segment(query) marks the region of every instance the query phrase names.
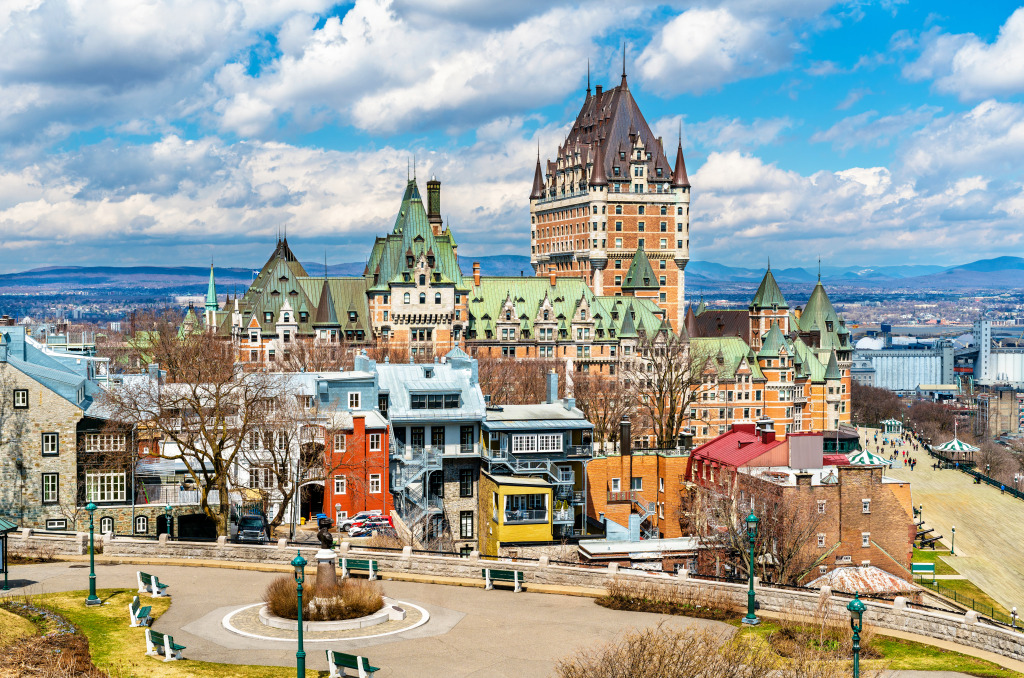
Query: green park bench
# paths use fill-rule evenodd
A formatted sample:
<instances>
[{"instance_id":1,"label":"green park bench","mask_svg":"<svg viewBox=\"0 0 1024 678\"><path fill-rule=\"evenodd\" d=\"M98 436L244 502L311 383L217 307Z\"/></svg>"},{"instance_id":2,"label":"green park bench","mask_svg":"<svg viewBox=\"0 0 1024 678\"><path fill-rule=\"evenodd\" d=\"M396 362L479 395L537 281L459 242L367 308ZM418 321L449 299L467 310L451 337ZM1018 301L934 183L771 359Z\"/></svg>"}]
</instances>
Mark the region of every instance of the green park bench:
<instances>
[{"instance_id":1,"label":"green park bench","mask_svg":"<svg viewBox=\"0 0 1024 678\"><path fill-rule=\"evenodd\" d=\"M935 578L935 567L934 563L912 563L911 571L913 575L922 575L931 574L933 582Z\"/></svg>"},{"instance_id":2,"label":"green park bench","mask_svg":"<svg viewBox=\"0 0 1024 678\"><path fill-rule=\"evenodd\" d=\"M133 627L147 626L152 623L152 619L150 615L151 610L151 606L142 606L138 595L135 595L131 604L128 607L130 618L130 626Z\"/></svg>"},{"instance_id":3,"label":"green park bench","mask_svg":"<svg viewBox=\"0 0 1024 678\"><path fill-rule=\"evenodd\" d=\"M164 662L183 659L181 652L187 647L174 643L172 636L163 634L148 628L146 630L147 656L164 656Z\"/></svg>"},{"instance_id":4,"label":"green park bench","mask_svg":"<svg viewBox=\"0 0 1024 678\"><path fill-rule=\"evenodd\" d=\"M485 590L492 590L494 582L510 583L514 584L514 592L520 592L522 589L522 584L524 580L524 573L520 571L512 570L482 569L481 573L485 580Z\"/></svg>"},{"instance_id":5,"label":"green park bench","mask_svg":"<svg viewBox=\"0 0 1024 678\"><path fill-rule=\"evenodd\" d=\"M328 664L330 671L330 678L337 678L348 675L345 669L353 669L357 671L356 675L360 678L365 678L381 669L370 665L368 659L361 656L357 656L328 650L326 651Z\"/></svg>"},{"instance_id":6,"label":"green park bench","mask_svg":"<svg viewBox=\"0 0 1024 678\"><path fill-rule=\"evenodd\" d=\"M153 597L159 597L166 596L166 590L170 585L160 583L157 576L148 574L141 571L137 571L138 593L151 593Z\"/></svg>"},{"instance_id":7,"label":"green park bench","mask_svg":"<svg viewBox=\"0 0 1024 678\"><path fill-rule=\"evenodd\" d=\"M367 559L351 559L342 557L341 561L342 575L343 578L349 576L349 570L358 570L368 572L369 580L375 580L379 571L379 566L378 561Z\"/></svg>"}]
</instances>

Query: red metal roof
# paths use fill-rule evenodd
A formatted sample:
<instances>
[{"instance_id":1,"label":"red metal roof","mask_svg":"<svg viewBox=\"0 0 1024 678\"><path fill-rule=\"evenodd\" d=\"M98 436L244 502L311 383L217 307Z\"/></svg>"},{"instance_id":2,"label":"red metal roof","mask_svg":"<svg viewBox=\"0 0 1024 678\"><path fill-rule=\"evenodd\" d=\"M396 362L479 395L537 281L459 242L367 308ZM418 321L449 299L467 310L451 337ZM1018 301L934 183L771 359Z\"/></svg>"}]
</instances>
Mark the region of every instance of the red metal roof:
<instances>
[{"instance_id":1,"label":"red metal roof","mask_svg":"<svg viewBox=\"0 0 1024 678\"><path fill-rule=\"evenodd\" d=\"M741 467L772 449L784 444L784 440L771 440L763 443L763 435L735 428L694 449L691 455L693 459L701 458L735 468Z\"/></svg>"},{"instance_id":2,"label":"red metal roof","mask_svg":"<svg viewBox=\"0 0 1024 678\"><path fill-rule=\"evenodd\" d=\"M823 466L846 466L850 465L848 457L844 454L825 454L823 457Z\"/></svg>"}]
</instances>

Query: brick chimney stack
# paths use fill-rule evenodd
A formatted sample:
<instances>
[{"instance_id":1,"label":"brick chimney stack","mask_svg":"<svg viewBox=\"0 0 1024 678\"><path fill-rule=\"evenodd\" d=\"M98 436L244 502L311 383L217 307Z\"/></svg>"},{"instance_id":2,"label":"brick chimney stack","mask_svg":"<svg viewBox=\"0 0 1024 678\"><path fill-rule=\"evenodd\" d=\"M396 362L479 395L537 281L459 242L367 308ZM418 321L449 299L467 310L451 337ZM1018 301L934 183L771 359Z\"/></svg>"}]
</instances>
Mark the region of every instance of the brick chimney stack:
<instances>
[{"instance_id":1,"label":"brick chimney stack","mask_svg":"<svg viewBox=\"0 0 1024 678\"><path fill-rule=\"evenodd\" d=\"M479 262L473 262L473 274L474 286L479 287L481 283L481 279L480 266Z\"/></svg>"},{"instance_id":2,"label":"brick chimney stack","mask_svg":"<svg viewBox=\"0 0 1024 678\"><path fill-rule=\"evenodd\" d=\"M440 202L441 182L432 176L427 183L427 216L433 232L435 236L441 234L443 229L443 223L441 215Z\"/></svg>"},{"instance_id":3,"label":"brick chimney stack","mask_svg":"<svg viewBox=\"0 0 1024 678\"><path fill-rule=\"evenodd\" d=\"M555 267L553 264L549 266L549 282L552 287L556 285L556 278Z\"/></svg>"}]
</instances>

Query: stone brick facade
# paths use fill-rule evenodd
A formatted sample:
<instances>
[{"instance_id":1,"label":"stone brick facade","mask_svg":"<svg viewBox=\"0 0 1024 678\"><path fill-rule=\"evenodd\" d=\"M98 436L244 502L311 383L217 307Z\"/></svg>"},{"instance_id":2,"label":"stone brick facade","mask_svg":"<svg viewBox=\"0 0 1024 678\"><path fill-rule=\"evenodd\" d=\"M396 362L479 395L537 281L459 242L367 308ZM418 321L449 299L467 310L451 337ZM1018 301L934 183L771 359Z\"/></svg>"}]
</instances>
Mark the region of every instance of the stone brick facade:
<instances>
[{"instance_id":1,"label":"stone brick facade","mask_svg":"<svg viewBox=\"0 0 1024 678\"><path fill-rule=\"evenodd\" d=\"M23 527L44 528L47 520L64 520L69 507L74 506L78 490L76 464L76 445L77 427L83 416L82 410L62 397L21 372L9 363L0 363L0 369L9 377L8 381L16 389L26 390L28 394L28 408L11 410L24 418L24 434L0 454L0 515ZM49 484L54 476L48 474L56 474L57 494L55 498L49 490L44 502L43 490L44 476ZM56 452L44 452L44 434L56 434ZM54 450L52 437L47 439L48 450ZM12 435L10 422L5 436ZM73 529L69 522L67 529Z\"/></svg>"},{"instance_id":2,"label":"stone brick facade","mask_svg":"<svg viewBox=\"0 0 1024 678\"><path fill-rule=\"evenodd\" d=\"M443 505L444 517L451 534L454 550L478 550L480 501L482 501L479 484L480 475L479 471L480 463L478 459L445 459L443 466L443 488L444 498ZM471 497L461 497L461 475L465 471L472 477L471 486ZM468 521L473 534L465 538L462 533L462 512L468 512L472 514Z\"/></svg>"}]
</instances>

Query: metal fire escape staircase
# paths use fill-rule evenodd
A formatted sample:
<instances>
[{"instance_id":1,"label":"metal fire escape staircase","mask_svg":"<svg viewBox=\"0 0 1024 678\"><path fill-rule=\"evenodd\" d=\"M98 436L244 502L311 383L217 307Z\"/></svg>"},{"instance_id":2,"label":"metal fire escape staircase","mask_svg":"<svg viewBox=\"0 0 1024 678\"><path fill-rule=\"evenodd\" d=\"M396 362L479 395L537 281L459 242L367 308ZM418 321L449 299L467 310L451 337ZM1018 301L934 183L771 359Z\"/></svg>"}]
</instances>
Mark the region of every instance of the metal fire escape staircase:
<instances>
[{"instance_id":1,"label":"metal fire escape staircase","mask_svg":"<svg viewBox=\"0 0 1024 678\"><path fill-rule=\"evenodd\" d=\"M391 475L392 490L396 498L396 509L410 531L430 514L440 512L442 508L441 498L429 498L427 483L428 473L442 470L441 452L429 446L418 447L399 443L389 421L388 432L392 459L395 463Z\"/></svg>"},{"instance_id":2,"label":"metal fire escape staircase","mask_svg":"<svg viewBox=\"0 0 1024 678\"><path fill-rule=\"evenodd\" d=\"M567 477L562 476L562 469L570 460L565 454L559 455L541 453L534 457L527 458L513 454L506 449L501 449L497 454L487 457L488 469L492 474L539 477L551 482L555 501L565 501L569 508L557 510L553 509L553 518L555 523L570 524L575 522L575 513L572 506L584 504L584 495L582 491L576 491L574 488L576 477L573 469Z\"/></svg>"}]
</instances>

